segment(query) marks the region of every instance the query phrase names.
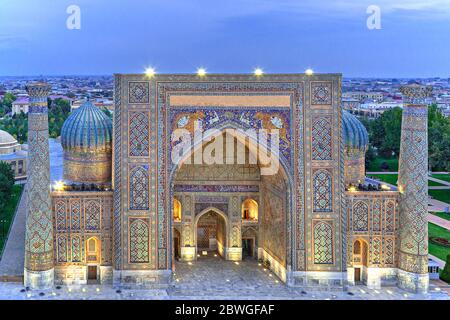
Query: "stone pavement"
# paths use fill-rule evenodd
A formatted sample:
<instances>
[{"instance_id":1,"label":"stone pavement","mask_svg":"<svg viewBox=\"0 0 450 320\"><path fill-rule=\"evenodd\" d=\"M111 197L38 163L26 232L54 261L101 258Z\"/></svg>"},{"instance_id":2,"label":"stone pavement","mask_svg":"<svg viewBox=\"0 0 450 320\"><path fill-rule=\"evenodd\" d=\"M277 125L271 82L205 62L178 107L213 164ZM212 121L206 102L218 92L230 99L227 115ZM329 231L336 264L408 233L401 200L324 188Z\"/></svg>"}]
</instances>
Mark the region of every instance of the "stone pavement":
<instances>
[{"instance_id":1,"label":"stone pavement","mask_svg":"<svg viewBox=\"0 0 450 320\"><path fill-rule=\"evenodd\" d=\"M27 189L25 185L25 187L18 206L5 248L0 261L0 278L7 276L8 277L23 277L24 263L25 241L26 208Z\"/></svg>"},{"instance_id":2,"label":"stone pavement","mask_svg":"<svg viewBox=\"0 0 450 320\"><path fill-rule=\"evenodd\" d=\"M436 300L450 300L449 296L435 284L430 284L430 292L426 294L411 294L395 287L384 287L378 290L368 289L364 286L352 286L346 291L331 292L325 291L312 291L299 288L287 287L272 273L259 264L256 260L245 260L237 264L233 262L223 260L219 257L208 257L191 263L177 262L173 285L165 290L117 290L109 285L63 286L44 291L26 291L20 283L0 283L0 299L35 300L58 300L65 299L86 300L107 299L116 300L120 299L171 300L192 300L229 299L250 300L254 299L325 300L404 300L413 299Z\"/></svg>"}]
</instances>

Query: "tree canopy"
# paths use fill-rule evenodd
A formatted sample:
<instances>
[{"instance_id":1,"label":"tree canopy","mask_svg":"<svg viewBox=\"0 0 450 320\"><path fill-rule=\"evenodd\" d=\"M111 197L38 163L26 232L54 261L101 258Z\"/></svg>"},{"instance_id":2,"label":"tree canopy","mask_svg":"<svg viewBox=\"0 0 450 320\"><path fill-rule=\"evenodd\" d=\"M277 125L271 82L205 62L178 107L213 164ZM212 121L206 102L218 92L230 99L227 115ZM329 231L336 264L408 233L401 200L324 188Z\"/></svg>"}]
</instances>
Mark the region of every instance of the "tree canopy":
<instances>
[{"instance_id":1,"label":"tree canopy","mask_svg":"<svg viewBox=\"0 0 450 320\"><path fill-rule=\"evenodd\" d=\"M401 131L402 109L397 107L385 111L379 118L371 120L367 118L360 119L369 132L370 156L367 160L370 161L374 158L373 152L384 158L399 157ZM435 103L428 107L428 134L429 156L429 166L432 171L450 171L450 119L445 117L440 111Z\"/></svg>"}]
</instances>

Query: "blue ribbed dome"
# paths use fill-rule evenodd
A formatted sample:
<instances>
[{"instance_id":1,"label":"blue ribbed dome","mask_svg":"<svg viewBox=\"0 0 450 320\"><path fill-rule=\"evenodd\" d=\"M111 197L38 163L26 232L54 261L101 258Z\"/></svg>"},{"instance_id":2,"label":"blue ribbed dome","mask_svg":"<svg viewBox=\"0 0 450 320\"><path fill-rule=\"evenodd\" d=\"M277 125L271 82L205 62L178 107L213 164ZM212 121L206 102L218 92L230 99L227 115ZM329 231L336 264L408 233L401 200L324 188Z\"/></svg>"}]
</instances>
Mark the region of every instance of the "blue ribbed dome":
<instances>
[{"instance_id":1,"label":"blue ribbed dome","mask_svg":"<svg viewBox=\"0 0 450 320\"><path fill-rule=\"evenodd\" d=\"M345 145L348 148L353 149L366 150L369 142L368 135L367 131L365 127L356 117L345 110L343 110L343 130Z\"/></svg>"},{"instance_id":2,"label":"blue ribbed dome","mask_svg":"<svg viewBox=\"0 0 450 320\"><path fill-rule=\"evenodd\" d=\"M112 123L108 116L92 103L87 101L70 115L65 121L61 130L61 140L62 146L65 151L92 152L107 152L111 150L112 136Z\"/></svg>"}]
</instances>

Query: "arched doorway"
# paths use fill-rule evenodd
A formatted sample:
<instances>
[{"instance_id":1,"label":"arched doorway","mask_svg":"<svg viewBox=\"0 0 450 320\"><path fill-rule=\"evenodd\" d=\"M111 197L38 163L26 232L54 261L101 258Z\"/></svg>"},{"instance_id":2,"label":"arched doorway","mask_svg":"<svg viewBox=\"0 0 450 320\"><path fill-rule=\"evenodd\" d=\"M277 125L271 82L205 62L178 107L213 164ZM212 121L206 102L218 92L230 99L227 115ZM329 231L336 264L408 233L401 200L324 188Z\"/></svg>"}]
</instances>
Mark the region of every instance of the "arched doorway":
<instances>
[{"instance_id":1,"label":"arched doorway","mask_svg":"<svg viewBox=\"0 0 450 320\"><path fill-rule=\"evenodd\" d=\"M216 252L222 257L225 257L226 251L228 246L227 241L228 225L227 216L220 210L213 207L205 209L195 217L195 238L197 257L204 255L210 255Z\"/></svg>"},{"instance_id":2,"label":"arched doorway","mask_svg":"<svg viewBox=\"0 0 450 320\"><path fill-rule=\"evenodd\" d=\"M354 276L354 280L355 284L362 283L366 281L367 277L367 273L368 247L367 242L361 239L356 239L353 244L353 258Z\"/></svg>"},{"instance_id":3,"label":"arched doorway","mask_svg":"<svg viewBox=\"0 0 450 320\"><path fill-rule=\"evenodd\" d=\"M87 275L88 283L96 282L98 279L99 271L98 266L100 265L101 259L100 254L101 250L100 241L97 237L92 237L86 240L86 253L87 271Z\"/></svg>"}]
</instances>

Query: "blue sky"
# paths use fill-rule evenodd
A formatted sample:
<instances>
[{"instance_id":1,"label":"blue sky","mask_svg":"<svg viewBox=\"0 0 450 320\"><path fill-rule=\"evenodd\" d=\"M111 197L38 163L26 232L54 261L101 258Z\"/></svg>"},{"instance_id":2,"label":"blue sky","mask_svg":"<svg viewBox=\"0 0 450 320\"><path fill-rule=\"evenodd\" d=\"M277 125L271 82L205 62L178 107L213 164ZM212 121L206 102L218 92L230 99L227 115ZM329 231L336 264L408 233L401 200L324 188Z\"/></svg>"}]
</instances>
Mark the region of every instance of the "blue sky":
<instances>
[{"instance_id":1,"label":"blue sky","mask_svg":"<svg viewBox=\"0 0 450 320\"><path fill-rule=\"evenodd\" d=\"M178 0L0 0L0 75L24 75L103 74L143 72L146 67L151 66L161 73L190 73L203 66L211 73L251 72L257 66L270 73L301 72L310 67L319 72L339 72L348 77L450 77L450 0ZM81 30L70 30L66 27L67 11L69 5L79 5L81 12ZM369 30L366 25L368 5L379 5L381 12L381 30Z\"/></svg>"}]
</instances>

